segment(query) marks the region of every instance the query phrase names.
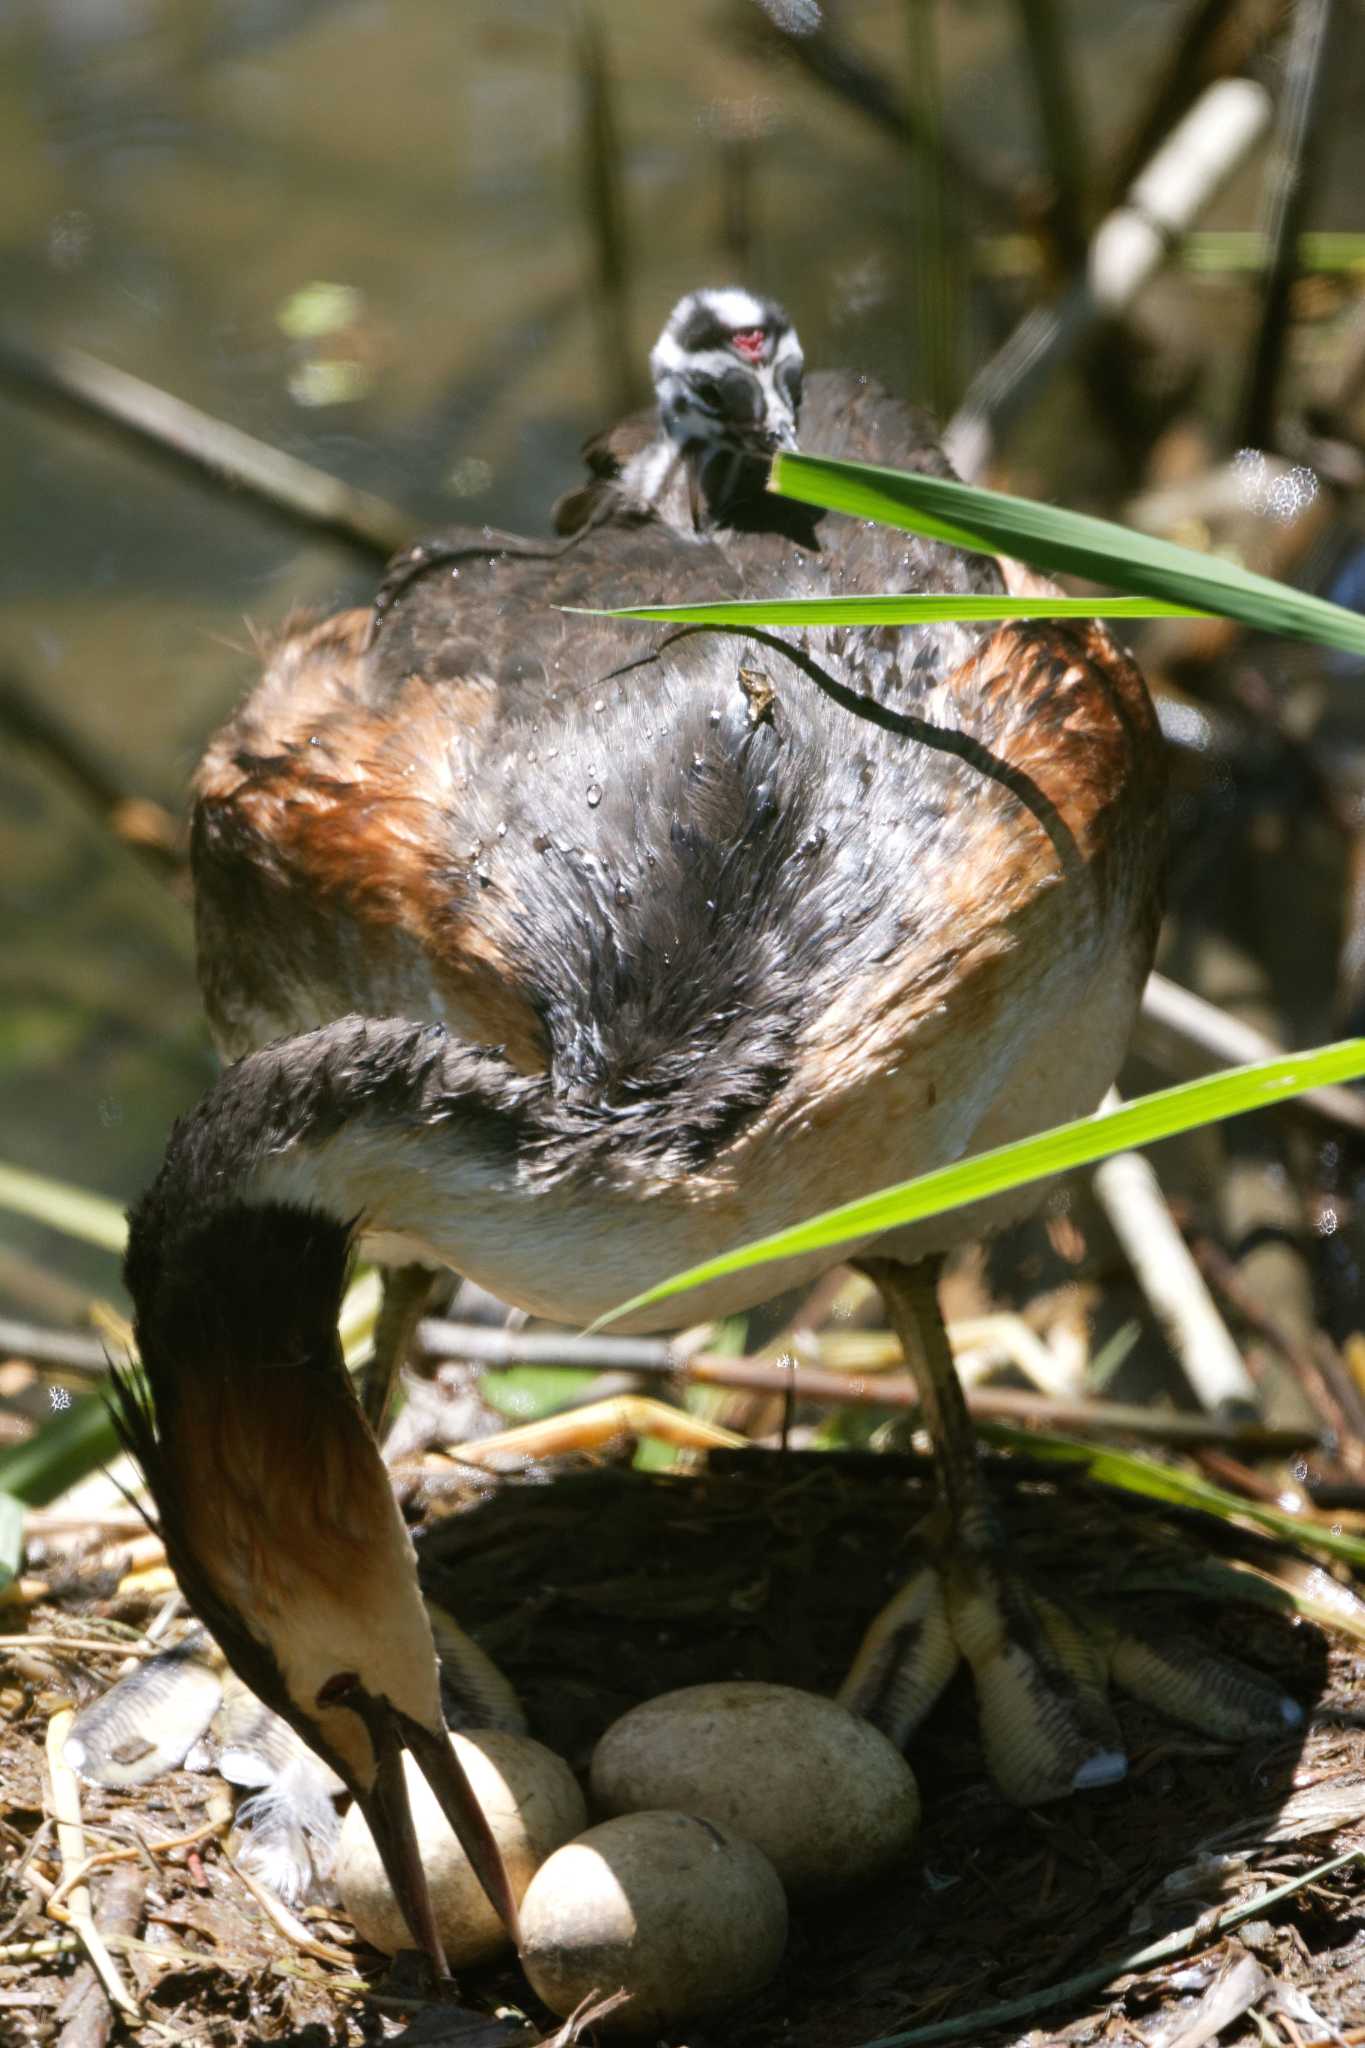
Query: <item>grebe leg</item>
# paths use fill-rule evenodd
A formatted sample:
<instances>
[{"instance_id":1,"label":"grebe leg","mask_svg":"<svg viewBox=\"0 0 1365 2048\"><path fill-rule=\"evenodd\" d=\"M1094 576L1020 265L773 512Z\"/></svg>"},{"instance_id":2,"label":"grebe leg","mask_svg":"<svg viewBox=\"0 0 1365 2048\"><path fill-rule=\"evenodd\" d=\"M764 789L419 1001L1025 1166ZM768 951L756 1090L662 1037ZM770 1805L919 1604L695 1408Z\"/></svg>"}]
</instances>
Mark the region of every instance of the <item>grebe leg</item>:
<instances>
[{"instance_id":1,"label":"grebe leg","mask_svg":"<svg viewBox=\"0 0 1365 2048\"><path fill-rule=\"evenodd\" d=\"M923 1417L935 1454L940 1499L921 1529L928 1559L872 1621L839 1696L901 1744L927 1714L963 1657L972 1667L988 1764L1006 1797L1029 1805L1114 1782L1127 1769L1122 1740L1106 1696L1110 1679L1178 1719L1226 1740L1285 1730L1302 1719L1301 1709L1261 1675L1203 1651L1129 1634L1034 1589L1009 1557L979 1469L975 1438L939 1310L936 1287L942 1260L929 1258L912 1266L874 1257L857 1262L878 1285L920 1391Z\"/></svg>"}]
</instances>

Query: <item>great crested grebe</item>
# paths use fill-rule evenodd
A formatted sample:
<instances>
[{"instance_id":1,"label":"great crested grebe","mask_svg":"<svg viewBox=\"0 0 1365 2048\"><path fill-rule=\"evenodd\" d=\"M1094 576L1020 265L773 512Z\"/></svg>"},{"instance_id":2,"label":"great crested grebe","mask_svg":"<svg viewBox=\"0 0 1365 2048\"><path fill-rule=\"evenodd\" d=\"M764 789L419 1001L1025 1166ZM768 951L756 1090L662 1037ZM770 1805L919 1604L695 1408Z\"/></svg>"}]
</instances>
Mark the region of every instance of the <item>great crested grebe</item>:
<instances>
[{"instance_id":1,"label":"great crested grebe","mask_svg":"<svg viewBox=\"0 0 1365 2048\"><path fill-rule=\"evenodd\" d=\"M438 1772L434 1663L408 1544L337 1351L336 1313L350 1253L454 1269L537 1315L584 1324L679 1268L840 1201L1094 1108L1117 1070L1153 952L1162 868L1163 758L1152 707L1135 666L1096 622L744 633L619 624L559 608L711 597L1005 588L997 562L765 496L762 454L793 435L817 452L948 473L927 421L862 376L801 373L799 345L779 308L730 289L684 299L655 350L662 419L599 444L561 546L488 533L449 536L400 560L379 608L286 627L253 694L211 746L197 778L193 843L203 985L217 1038L238 1061L174 1131L158 1180L133 1213L128 1273L152 1404L129 1415L183 1587L247 1682L326 1756L370 1807L414 1933L434 1943L393 1760L402 1741ZM973 1665L988 1759L1007 1794L1030 1803L1120 1775L1124 1752L1105 1697L1106 1664L1143 1684L1143 1654L1099 1641L1012 1570L995 1530L935 1297L944 1252L1033 1204L1031 1191L839 1252L874 1276L919 1379L941 1480L926 1566L874 1624L845 1694L903 1740L964 1654ZM1224 1733L1294 1716L1268 1685L1215 1673L1178 1711ZM737 1312L831 1264L824 1253L716 1283L684 1300L688 1320ZM479 1848L460 1786L445 1782L446 1803ZM673 1306L621 1328L677 1321Z\"/></svg>"}]
</instances>

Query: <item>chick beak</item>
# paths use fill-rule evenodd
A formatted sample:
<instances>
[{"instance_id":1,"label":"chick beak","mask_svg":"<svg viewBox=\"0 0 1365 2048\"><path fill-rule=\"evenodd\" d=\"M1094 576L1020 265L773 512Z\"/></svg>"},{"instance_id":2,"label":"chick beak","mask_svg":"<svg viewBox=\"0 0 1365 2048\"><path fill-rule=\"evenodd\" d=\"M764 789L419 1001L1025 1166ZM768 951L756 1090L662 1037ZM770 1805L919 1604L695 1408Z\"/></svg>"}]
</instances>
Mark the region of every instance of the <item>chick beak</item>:
<instances>
[{"instance_id":1,"label":"chick beak","mask_svg":"<svg viewBox=\"0 0 1365 2048\"><path fill-rule=\"evenodd\" d=\"M753 441L756 451L768 457L782 451L795 451L797 444L794 423L782 418L777 425L764 424L754 432Z\"/></svg>"},{"instance_id":2,"label":"chick beak","mask_svg":"<svg viewBox=\"0 0 1365 2048\"><path fill-rule=\"evenodd\" d=\"M446 1975L446 1961L418 1845L403 1768L404 1748L412 1753L490 1901L515 1943L521 1939L516 1904L498 1847L446 1733L437 1734L384 1701L381 1711L367 1716L376 1765L373 1783L355 1793L397 1902L417 1945L428 1955L439 1975Z\"/></svg>"},{"instance_id":3,"label":"chick beak","mask_svg":"<svg viewBox=\"0 0 1365 2048\"><path fill-rule=\"evenodd\" d=\"M684 453L690 515L694 532L700 532L703 524L702 469L703 465L703 452L699 444L694 444Z\"/></svg>"}]
</instances>

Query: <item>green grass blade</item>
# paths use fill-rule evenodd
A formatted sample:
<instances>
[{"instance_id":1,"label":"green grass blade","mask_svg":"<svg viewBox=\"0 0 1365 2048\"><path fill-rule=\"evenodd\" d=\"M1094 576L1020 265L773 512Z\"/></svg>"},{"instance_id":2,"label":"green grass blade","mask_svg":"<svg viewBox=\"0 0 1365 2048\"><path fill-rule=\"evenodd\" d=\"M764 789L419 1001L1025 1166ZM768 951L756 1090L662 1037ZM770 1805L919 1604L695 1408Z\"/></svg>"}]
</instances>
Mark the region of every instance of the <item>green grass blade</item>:
<instances>
[{"instance_id":1,"label":"green grass blade","mask_svg":"<svg viewBox=\"0 0 1365 2048\"><path fill-rule=\"evenodd\" d=\"M831 1209L796 1226L743 1245L670 1278L619 1306L601 1325L717 1278L773 1261L871 1238L892 1228L944 1212L1106 1156L1274 1103L1330 1081L1345 1081L1365 1076L1365 1039L1355 1039L1234 1069L1143 1097L1114 1111L1097 1113L1024 1140L980 1154Z\"/></svg>"},{"instance_id":2,"label":"green grass blade","mask_svg":"<svg viewBox=\"0 0 1365 2048\"><path fill-rule=\"evenodd\" d=\"M1335 1632L1365 1646L1365 1605L1345 1587L1320 1572L1311 1575L1333 1589L1318 1595L1303 1586L1244 1570L1228 1572L1229 1578L1243 1581L1242 1586L1229 1586L1228 1597L1275 1609L1316 1625L1328 1634ZM1191 1589L1198 1598L1200 1589L1197 1585Z\"/></svg>"},{"instance_id":3,"label":"green grass blade","mask_svg":"<svg viewBox=\"0 0 1365 2048\"><path fill-rule=\"evenodd\" d=\"M1264 269L1270 251L1267 236L1256 230L1199 230L1185 236L1176 259L1186 269L1215 272L1240 271L1258 272ZM1296 266L1300 271L1350 271L1365 268L1365 236L1352 232L1310 231L1297 237Z\"/></svg>"},{"instance_id":4,"label":"green grass blade","mask_svg":"<svg viewBox=\"0 0 1365 2048\"><path fill-rule=\"evenodd\" d=\"M1004 552L1046 569L1070 572L1131 591L1231 617L1258 631L1307 639L1357 655L1365 655L1365 617L1222 560L1093 517L919 473L909 473L813 456L783 453L774 459L772 488L790 498L935 537L976 552Z\"/></svg>"},{"instance_id":5,"label":"green grass blade","mask_svg":"<svg viewBox=\"0 0 1365 2048\"><path fill-rule=\"evenodd\" d=\"M107 1198L33 1172L0 1162L0 1207L108 1251L122 1253L126 1236L126 1224L122 1206Z\"/></svg>"},{"instance_id":6,"label":"green grass blade","mask_svg":"<svg viewBox=\"0 0 1365 2048\"><path fill-rule=\"evenodd\" d=\"M1316 1550L1329 1553L1359 1570L1365 1570L1365 1538L1224 1490L1184 1468L1159 1464L1150 1458L1048 1432L1018 1429L1010 1425L993 1422L978 1425L982 1435L992 1442L1043 1460L1081 1466L1091 1482L1144 1498L1206 1513L1224 1521L1251 1523L1299 1551Z\"/></svg>"},{"instance_id":7,"label":"green grass blade","mask_svg":"<svg viewBox=\"0 0 1365 2048\"><path fill-rule=\"evenodd\" d=\"M905 626L948 621L989 621L1025 618L1108 618L1209 617L1211 613L1165 599L1141 596L1025 597L946 593L917 593L781 600L756 599L674 605L646 605L592 610L590 615L684 623L732 626ZM563 607L567 611L588 612L589 608Z\"/></svg>"},{"instance_id":8,"label":"green grass blade","mask_svg":"<svg viewBox=\"0 0 1365 2048\"><path fill-rule=\"evenodd\" d=\"M1177 1597L1207 1601L1220 1605L1251 1605L1306 1620L1365 1645L1365 1604L1336 1579L1325 1580L1332 1590L1317 1595L1259 1568L1207 1560L1182 1567L1125 1570L1112 1589L1122 1597L1152 1593L1167 1600Z\"/></svg>"},{"instance_id":9,"label":"green grass blade","mask_svg":"<svg viewBox=\"0 0 1365 2048\"><path fill-rule=\"evenodd\" d=\"M1172 260L1186 270L1213 274L1264 271L1270 244L1260 230L1203 230L1185 233ZM1037 236L1019 233L999 233L977 237L972 251L974 266L981 275L997 279L1037 278L1044 270L1044 254ZM1365 271L1365 235L1344 231L1309 231L1299 235L1296 246L1296 268L1300 273Z\"/></svg>"},{"instance_id":10,"label":"green grass blade","mask_svg":"<svg viewBox=\"0 0 1365 2048\"><path fill-rule=\"evenodd\" d=\"M1310 1577L1324 1582L1331 1590L1317 1594L1259 1568L1209 1562L1180 1569L1125 1572L1113 1589L1122 1597L1154 1593L1168 1601L1175 1596L1219 1604L1258 1606L1283 1615L1291 1615L1365 1645L1365 1603L1338 1580L1319 1570Z\"/></svg>"}]
</instances>

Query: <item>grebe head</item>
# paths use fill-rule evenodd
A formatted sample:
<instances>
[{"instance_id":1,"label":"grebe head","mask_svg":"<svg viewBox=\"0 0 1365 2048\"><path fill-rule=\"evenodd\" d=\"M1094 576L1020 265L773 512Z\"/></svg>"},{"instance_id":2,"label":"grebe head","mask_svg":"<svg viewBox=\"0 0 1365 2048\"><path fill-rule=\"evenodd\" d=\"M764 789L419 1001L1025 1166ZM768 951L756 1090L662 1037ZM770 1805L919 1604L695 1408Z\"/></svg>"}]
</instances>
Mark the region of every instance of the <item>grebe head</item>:
<instances>
[{"instance_id":1,"label":"grebe head","mask_svg":"<svg viewBox=\"0 0 1365 2048\"><path fill-rule=\"evenodd\" d=\"M718 449L760 457L795 447L804 365L802 346L782 306L739 287L697 289L675 305L649 357L663 429L679 448L703 453Z\"/></svg>"}]
</instances>

